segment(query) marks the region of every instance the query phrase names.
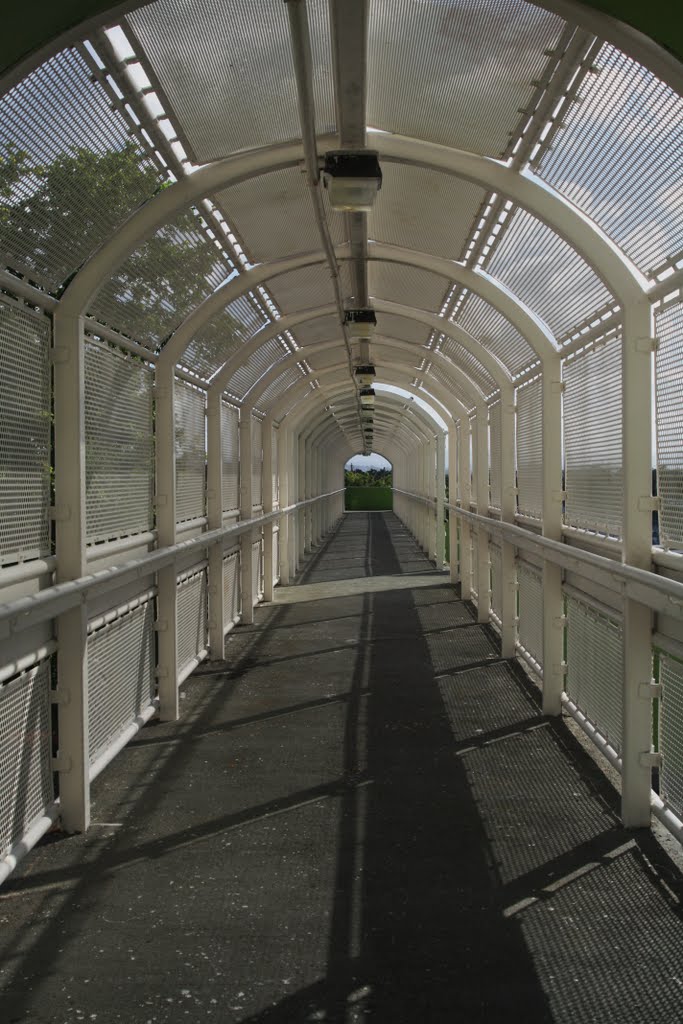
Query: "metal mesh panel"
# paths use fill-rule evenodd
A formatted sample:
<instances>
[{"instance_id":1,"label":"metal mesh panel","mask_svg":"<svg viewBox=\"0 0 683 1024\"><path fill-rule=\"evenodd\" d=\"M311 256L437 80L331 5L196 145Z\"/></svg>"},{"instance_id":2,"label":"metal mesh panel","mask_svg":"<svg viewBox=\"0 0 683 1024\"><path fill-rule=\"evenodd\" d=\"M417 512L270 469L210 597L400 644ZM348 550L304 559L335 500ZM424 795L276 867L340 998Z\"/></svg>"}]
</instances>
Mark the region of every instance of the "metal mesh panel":
<instances>
[{"instance_id":1,"label":"metal mesh panel","mask_svg":"<svg viewBox=\"0 0 683 1024\"><path fill-rule=\"evenodd\" d=\"M222 402L221 409L222 487L223 511L229 511L238 510L240 502L239 483L239 415L237 409Z\"/></svg>"},{"instance_id":2,"label":"metal mesh panel","mask_svg":"<svg viewBox=\"0 0 683 1024\"><path fill-rule=\"evenodd\" d=\"M499 358L511 373L517 373L536 362L537 357L532 348L511 323L488 303L476 295L470 293L463 304L461 310L453 319L462 327L479 340L481 344Z\"/></svg>"},{"instance_id":3,"label":"metal mesh panel","mask_svg":"<svg viewBox=\"0 0 683 1024\"><path fill-rule=\"evenodd\" d=\"M432 253L450 259L458 259L469 234L472 222L485 196L484 189L447 174L407 165L385 162L382 169L383 175L381 198L368 216L368 233L370 238L409 249Z\"/></svg>"},{"instance_id":4,"label":"metal mesh panel","mask_svg":"<svg viewBox=\"0 0 683 1024\"><path fill-rule=\"evenodd\" d=\"M492 542L489 545L491 600L491 608L498 618L502 619L502 561L501 550L499 545Z\"/></svg>"},{"instance_id":5,"label":"metal mesh panel","mask_svg":"<svg viewBox=\"0 0 683 1024\"><path fill-rule=\"evenodd\" d=\"M196 656L207 648L207 571L203 569L178 583L177 604L177 657L178 673L182 672Z\"/></svg>"},{"instance_id":6,"label":"metal mesh panel","mask_svg":"<svg viewBox=\"0 0 683 1024\"><path fill-rule=\"evenodd\" d=\"M289 272L271 279L269 283L269 292L283 314L292 313L306 309L332 304L335 300L334 290L328 268L316 265L312 267Z\"/></svg>"},{"instance_id":7,"label":"metal mesh panel","mask_svg":"<svg viewBox=\"0 0 683 1024\"><path fill-rule=\"evenodd\" d=\"M508 133L532 95L532 81L541 78L547 59L543 51L553 49L564 23L554 15L516 0L468 0L456 4L416 3L412 0L395 0L391 3L374 2L370 6L368 78L368 123L374 127L495 156L503 152L509 140Z\"/></svg>"},{"instance_id":8,"label":"metal mesh panel","mask_svg":"<svg viewBox=\"0 0 683 1024\"><path fill-rule=\"evenodd\" d=\"M442 276L418 268L383 262L370 262L368 266L368 287L372 296L436 312L441 308L447 283Z\"/></svg>"},{"instance_id":9,"label":"metal mesh panel","mask_svg":"<svg viewBox=\"0 0 683 1024\"><path fill-rule=\"evenodd\" d=\"M320 235L314 218L310 192L300 168L283 169L248 180L223 191L216 198L231 225L238 231L244 240L253 262L263 262L280 258L299 252L314 252L320 250ZM345 239L344 217L327 208L327 220L333 242L340 245ZM324 200L327 193L323 190Z\"/></svg>"},{"instance_id":10,"label":"metal mesh panel","mask_svg":"<svg viewBox=\"0 0 683 1024\"><path fill-rule=\"evenodd\" d=\"M563 376L565 384L564 404L565 482L566 495L565 518L566 524L608 535L621 536L623 486L622 443L621 342L617 339L564 362Z\"/></svg>"},{"instance_id":11,"label":"metal mesh panel","mask_svg":"<svg viewBox=\"0 0 683 1024\"><path fill-rule=\"evenodd\" d=\"M6 264L24 272L49 290L55 292L127 216L154 193L162 179L159 171L131 138L130 127L93 76L82 56L75 49L67 49L47 60L0 100L0 121L3 137L0 143L0 165L4 160L3 181L10 187L0 195L0 244Z\"/></svg>"},{"instance_id":12,"label":"metal mesh panel","mask_svg":"<svg viewBox=\"0 0 683 1024\"><path fill-rule=\"evenodd\" d=\"M157 348L171 334L194 308L231 274L233 268L226 254L206 232L201 217L191 208L166 224L132 253L98 293L93 302L92 311L97 318L133 337L146 347Z\"/></svg>"},{"instance_id":13,"label":"metal mesh panel","mask_svg":"<svg viewBox=\"0 0 683 1024\"><path fill-rule=\"evenodd\" d=\"M489 457L490 471L489 475L490 485L490 495L489 502L491 508L501 509L502 493L502 478L501 468L502 448L502 413L501 404L499 400L489 405Z\"/></svg>"},{"instance_id":14,"label":"metal mesh panel","mask_svg":"<svg viewBox=\"0 0 683 1024\"><path fill-rule=\"evenodd\" d=\"M87 652L88 678L89 756L91 763L113 743L118 736L153 699L155 691L155 660L154 601L148 600L138 607L122 615L94 632L88 637Z\"/></svg>"},{"instance_id":15,"label":"metal mesh panel","mask_svg":"<svg viewBox=\"0 0 683 1024\"><path fill-rule=\"evenodd\" d=\"M465 349L449 336L439 335L437 350L463 369L486 397L496 391L498 386L488 371L471 352Z\"/></svg>"},{"instance_id":16,"label":"metal mesh panel","mask_svg":"<svg viewBox=\"0 0 683 1024\"><path fill-rule=\"evenodd\" d=\"M210 380L227 359L237 352L244 340L269 321L258 309L248 296L243 296L230 304L217 316L208 322L192 341L179 361L184 366L206 380Z\"/></svg>"},{"instance_id":17,"label":"metal mesh panel","mask_svg":"<svg viewBox=\"0 0 683 1024\"><path fill-rule=\"evenodd\" d=\"M241 606L240 597L240 556L239 549L225 555L223 561L224 622L224 628L234 622L240 613Z\"/></svg>"},{"instance_id":18,"label":"metal mesh panel","mask_svg":"<svg viewBox=\"0 0 683 1024\"><path fill-rule=\"evenodd\" d=\"M252 483L252 500L253 508L261 508L263 503L262 484L262 458L263 432L262 421L256 417L252 417L252 444L251 461Z\"/></svg>"},{"instance_id":19,"label":"metal mesh panel","mask_svg":"<svg viewBox=\"0 0 683 1024\"><path fill-rule=\"evenodd\" d=\"M378 324L377 329L378 333L386 337L410 342L420 346L424 347L430 334L429 328L419 322L399 315L382 312L377 312L377 318ZM332 337L339 336L339 326L335 324L334 329L327 336Z\"/></svg>"},{"instance_id":20,"label":"metal mesh panel","mask_svg":"<svg viewBox=\"0 0 683 1024\"><path fill-rule=\"evenodd\" d=\"M570 596L567 600L567 666L566 689L569 696L616 750L620 750L622 725L622 683L623 671L622 628L621 623L598 612L588 605Z\"/></svg>"},{"instance_id":21,"label":"metal mesh panel","mask_svg":"<svg viewBox=\"0 0 683 1024\"><path fill-rule=\"evenodd\" d=\"M535 568L519 559L517 565L518 590L519 598L519 623L518 628L520 645L539 665L543 665L543 599L542 576Z\"/></svg>"},{"instance_id":22,"label":"metal mesh panel","mask_svg":"<svg viewBox=\"0 0 683 1024\"><path fill-rule=\"evenodd\" d=\"M477 476L476 441L477 415L475 414L469 417L469 436L470 460L470 472L471 476L470 485L470 504L476 507L477 503Z\"/></svg>"},{"instance_id":23,"label":"metal mesh panel","mask_svg":"<svg viewBox=\"0 0 683 1024\"><path fill-rule=\"evenodd\" d=\"M663 653L660 656L660 679L663 689L660 711L660 728L659 733L662 762L660 774L661 796L669 803L679 816L683 816L683 663Z\"/></svg>"},{"instance_id":24,"label":"metal mesh panel","mask_svg":"<svg viewBox=\"0 0 683 1024\"><path fill-rule=\"evenodd\" d=\"M543 453L542 430L542 378L539 377L516 391L516 403L517 407L516 426L518 509L521 514L542 520L543 512Z\"/></svg>"},{"instance_id":25,"label":"metal mesh panel","mask_svg":"<svg viewBox=\"0 0 683 1024\"><path fill-rule=\"evenodd\" d=\"M656 358L657 465L658 491L661 502L659 517L661 544L668 548L683 549L683 304L678 303L660 312L656 315L656 332L659 342Z\"/></svg>"},{"instance_id":26,"label":"metal mesh panel","mask_svg":"<svg viewBox=\"0 0 683 1024\"><path fill-rule=\"evenodd\" d=\"M466 392L460 384L456 382L455 378L448 373L442 366L431 363L429 367L429 376L433 377L436 381L442 384L452 394L467 408L471 407L474 403L472 396Z\"/></svg>"},{"instance_id":27,"label":"metal mesh panel","mask_svg":"<svg viewBox=\"0 0 683 1024\"><path fill-rule=\"evenodd\" d=\"M273 509L279 508L279 429L275 428L271 430L272 438L272 453L271 458L272 480L272 493Z\"/></svg>"},{"instance_id":28,"label":"metal mesh panel","mask_svg":"<svg viewBox=\"0 0 683 1024\"><path fill-rule=\"evenodd\" d=\"M88 340L85 349L86 521L88 542L93 543L149 530L153 524L153 503L154 465L152 410L152 372L143 363L105 345Z\"/></svg>"},{"instance_id":29,"label":"metal mesh panel","mask_svg":"<svg viewBox=\"0 0 683 1024\"><path fill-rule=\"evenodd\" d=\"M19 676L0 688L0 860L54 799L51 765L50 662L46 661Z\"/></svg>"},{"instance_id":30,"label":"metal mesh panel","mask_svg":"<svg viewBox=\"0 0 683 1024\"><path fill-rule=\"evenodd\" d=\"M242 400L254 385L275 363L285 355L290 353L288 349L280 335L266 342L253 352L246 361L236 369L229 381L226 382L224 390Z\"/></svg>"},{"instance_id":31,"label":"metal mesh panel","mask_svg":"<svg viewBox=\"0 0 683 1024\"><path fill-rule=\"evenodd\" d=\"M175 440L176 462L176 520L180 522L203 516L205 511L205 394L181 381L176 381L175 390Z\"/></svg>"},{"instance_id":32,"label":"metal mesh panel","mask_svg":"<svg viewBox=\"0 0 683 1024\"><path fill-rule=\"evenodd\" d=\"M287 389L303 379L306 375L301 367L297 365L288 368L273 381L258 399L258 408L264 411L268 409ZM338 355L335 362L338 362L340 357Z\"/></svg>"},{"instance_id":33,"label":"metal mesh panel","mask_svg":"<svg viewBox=\"0 0 683 1024\"><path fill-rule=\"evenodd\" d=\"M622 52L605 43L594 63L600 73L587 75L582 82L578 101L562 114L563 126L541 159L537 172L600 225L643 270L652 269L683 249L683 220L680 216L680 155L683 150L683 99L650 72Z\"/></svg>"},{"instance_id":34,"label":"metal mesh panel","mask_svg":"<svg viewBox=\"0 0 683 1024\"><path fill-rule=\"evenodd\" d=\"M46 317L32 315L0 301L0 502L2 509L0 520L0 565L44 556L50 553L49 505L50 501L50 382L49 359L50 324Z\"/></svg>"},{"instance_id":35,"label":"metal mesh panel","mask_svg":"<svg viewBox=\"0 0 683 1024\"><path fill-rule=\"evenodd\" d=\"M608 304L612 296L592 269L561 237L527 211L516 210L500 243L495 249L487 269L548 323L558 339L596 310Z\"/></svg>"},{"instance_id":36,"label":"metal mesh panel","mask_svg":"<svg viewBox=\"0 0 683 1024\"><path fill-rule=\"evenodd\" d=\"M342 334L338 317L331 315L326 315L298 325L293 329L293 333L299 345L304 346L313 342L338 339L342 341ZM384 313L381 318L384 319Z\"/></svg>"},{"instance_id":37,"label":"metal mesh panel","mask_svg":"<svg viewBox=\"0 0 683 1024\"><path fill-rule=\"evenodd\" d=\"M286 10L279 0L261 0L257 6L247 0L234 0L198 6L188 0L159 0L128 15L130 21L200 163L208 162L236 151L301 137ZM334 130L335 122L327 4L320 0L308 0L307 7L311 29L316 126L318 133Z\"/></svg>"}]
</instances>

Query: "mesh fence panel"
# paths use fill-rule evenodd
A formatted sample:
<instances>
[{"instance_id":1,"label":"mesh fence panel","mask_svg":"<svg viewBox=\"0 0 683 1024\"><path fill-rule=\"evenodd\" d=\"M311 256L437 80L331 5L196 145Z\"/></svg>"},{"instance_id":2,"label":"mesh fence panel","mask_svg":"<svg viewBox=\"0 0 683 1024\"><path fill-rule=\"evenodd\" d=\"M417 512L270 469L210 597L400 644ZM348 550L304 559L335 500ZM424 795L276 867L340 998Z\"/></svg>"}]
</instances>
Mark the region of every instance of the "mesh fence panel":
<instances>
[{"instance_id":1,"label":"mesh fence panel","mask_svg":"<svg viewBox=\"0 0 683 1024\"><path fill-rule=\"evenodd\" d=\"M54 799L51 765L50 674L50 662L46 661L0 687L0 860Z\"/></svg>"},{"instance_id":2,"label":"mesh fence panel","mask_svg":"<svg viewBox=\"0 0 683 1024\"><path fill-rule=\"evenodd\" d=\"M147 601L93 632L88 638L87 651L88 677L89 755L91 764L108 748L141 711L151 704L155 691L155 659L154 600Z\"/></svg>"},{"instance_id":3,"label":"mesh fence panel","mask_svg":"<svg viewBox=\"0 0 683 1024\"><path fill-rule=\"evenodd\" d=\"M205 509L205 394L182 381L176 381L175 390L175 442L176 464L176 520L180 522L203 516Z\"/></svg>"},{"instance_id":4,"label":"mesh fence panel","mask_svg":"<svg viewBox=\"0 0 683 1024\"><path fill-rule=\"evenodd\" d=\"M49 523L51 446L50 441L50 381L49 360L50 324L46 317L32 315L12 305L0 301L0 504L2 508L0 519L0 565L40 557L50 554L50 534Z\"/></svg>"},{"instance_id":5,"label":"mesh fence panel","mask_svg":"<svg viewBox=\"0 0 683 1024\"><path fill-rule=\"evenodd\" d=\"M565 361L563 375L565 383L564 402L565 481L566 494L565 521L569 525L607 535L621 537L623 487L622 443L621 342L617 339Z\"/></svg>"},{"instance_id":6,"label":"mesh fence panel","mask_svg":"<svg viewBox=\"0 0 683 1024\"><path fill-rule=\"evenodd\" d=\"M276 584L280 577L280 530L277 526L273 531L273 583Z\"/></svg>"},{"instance_id":7,"label":"mesh fence panel","mask_svg":"<svg viewBox=\"0 0 683 1024\"><path fill-rule=\"evenodd\" d=\"M262 507L262 460L263 428L262 421L255 417L252 417L252 446L251 461L252 483L252 500L253 508L258 508Z\"/></svg>"},{"instance_id":8,"label":"mesh fence panel","mask_svg":"<svg viewBox=\"0 0 683 1024\"><path fill-rule=\"evenodd\" d=\"M662 757L660 776L661 795L679 815L683 817L683 662L662 653L660 657L660 679L663 689L660 711L660 750Z\"/></svg>"},{"instance_id":9,"label":"mesh fence panel","mask_svg":"<svg viewBox=\"0 0 683 1024\"><path fill-rule=\"evenodd\" d=\"M272 455L271 459L272 477L272 491L273 509L279 508L279 474L278 470L279 462L279 429L275 428L272 431Z\"/></svg>"},{"instance_id":10,"label":"mesh fence panel","mask_svg":"<svg viewBox=\"0 0 683 1024\"><path fill-rule=\"evenodd\" d=\"M543 456L542 431L542 380L540 376L528 384L518 389L516 398L517 412L516 422L518 508L521 514L541 520L543 512L543 474L542 470Z\"/></svg>"},{"instance_id":11,"label":"mesh fence panel","mask_svg":"<svg viewBox=\"0 0 683 1024\"><path fill-rule=\"evenodd\" d=\"M617 751L621 748L622 719L622 682L623 672L622 627L620 622L600 613L584 602L568 595L567 600L567 665L566 692L580 709Z\"/></svg>"},{"instance_id":12,"label":"mesh fence panel","mask_svg":"<svg viewBox=\"0 0 683 1024\"><path fill-rule=\"evenodd\" d=\"M543 603L542 576L540 572L525 562L518 560L517 565L519 604L519 623L518 628L520 645L539 665L543 665Z\"/></svg>"},{"instance_id":13,"label":"mesh fence panel","mask_svg":"<svg viewBox=\"0 0 683 1024\"><path fill-rule=\"evenodd\" d=\"M489 502L490 507L500 510L502 497L502 479L501 468L502 446L502 417L501 404L499 400L489 405L489 460L490 468L489 475L490 485L489 489L490 493Z\"/></svg>"},{"instance_id":14,"label":"mesh fence panel","mask_svg":"<svg viewBox=\"0 0 683 1024\"><path fill-rule=\"evenodd\" d=\"M253 591L255 597L261 597L263 593L263 556L262 558L263 548L262 541L258 540L252 544L252 569Z\"/></svg>"},{"instance_id":15,"label":"mesh fence panel","mask_svg":"<svg viewBox=\"0 0 683 1024\"><path fill-rule=\"evenodd\" d=\"M470 491L471 500L470 504L475 507L477 506L477 479L478 471L476 455L476 440L477 418L476 414L471 416L469 421L470 427L469 434L470 456L470 470L471 474Z\"/></svg>"},{"instance_id":16,"label":"mesh fence panel","mask_svg":"<svg viewBox=\"0 0 683 1024\"><path fill-rule=\"evenodd\" d=\"M222 424L221 429L223 511L233 511L239 509L240 498L239 489L239 415L237 409L222 402L221 407Z\"/></svg>"},{"instance_id":17,"label":"mesh fence panel","mask_svg":"<svg viewBox=\"0 0 683 1024\"><path fill-rule=\"evenodd\" d=\"M224 628L234 622L240 613L241 606L240 595L240 557L239 548L224 555L223 564L224 617Z\"/></svg>"},{"instance_id":18,"label":"mesh fence panel","mask_svg":"<svg viewBox=\"0 0 683 1024\"><path fill-rule=\"evenodd\" d=\"M659 340L659 345L656 355L656 399L658 492L661 502L661 510L659 516L661 542L666 548L683 549L683 304L678 303L658 313L656 317L656 334Z\"/></svg>"},{"instance_id":19,"label":"mesh fence panel","mask_svg":"<svg viewBox=\"0 0 683 1024\"><path fill-rule=\"evenodd\" d=\"M0 142L0 163L11 188L0 199L0 245L8 265L22 271L54 293L133 210L154 194L163 176L131 137L130 126L97 81L78 50L65 49L42 64L0 100L0 122L3 138Z\"/></svg>"},{"instance_id":20,"label":"mesh fence panel","mask_svg":"<svg viewBox=\"0 0 683 1024\"><path fill-rule=\"evenodd\" d=\"M537 357L533 349L507 318L477 294L469 293L460 310L451 318L480 341L482 345L493 353L514 374L537 362Z\"/></svg>"},{"instance_id":21,"label":"mesh fence panel","mask_svg":"<svg viewBox=\"0 0 683 1024\"><path fill-rule=\"evenodd\" d=\"M491 609L500 620L502 617L502 559L500 545L490 542L489 547L491 590Z\"/></svg>"},{"instance_id":22,"label":"mesh fence panel","mask_svg":"<svg viewBox=\"0 0 683 1024\"><path fill-rule=\"evenodd\" d=\"M206 649L208 637L207 628L207 572L203 569L178 582L177 605L177 657L178 673L182 672L196 656Z\"/></svg>"},{"instance_id":23,"label":"mesh fence panel","mask_svg":"<svg viewBox=\"0 0 683 1024\"><path fill-rule=\"evenodd\" d=\"M154 463L152 409L153 382L151 370L141 362L98 342L87 341L85 350L86 511L87 539L89 543L107 540L149 530L153 524Z\"/></svg>"}]
</instances>

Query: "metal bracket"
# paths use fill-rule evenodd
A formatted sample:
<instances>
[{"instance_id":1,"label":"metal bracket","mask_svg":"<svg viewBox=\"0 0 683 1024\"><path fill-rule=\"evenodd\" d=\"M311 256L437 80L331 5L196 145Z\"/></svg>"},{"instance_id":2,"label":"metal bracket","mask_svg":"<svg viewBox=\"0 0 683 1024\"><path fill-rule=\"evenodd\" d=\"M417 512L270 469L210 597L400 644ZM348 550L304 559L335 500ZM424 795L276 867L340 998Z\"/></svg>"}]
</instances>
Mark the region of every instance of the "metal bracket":
<instances>
[{"instance_id":1,"label":"metal bracket","mask_svg":"<svg viewBox=\"0 0 683 1024\"><path fill-rule=\"evenodd\" d=\"M567 622L567 616L563 615L553 617L553 624L557 629L562 629L566 626Z\"/></svg>"},{"instance_id":2,"label":"metal bracket","mask_svg":"<svg viewBox=\"0 0 683 1024\"><path fill-rule=\"evenodd\" d=\"M168 629L168 620L161 620L157 619L154 623L154 630L157 632L166 632Z\"/></svg>"},{"instance_id":3,"label":"metal bracket","mask_svg":"<svg viewBox=\"0 0 683 1024\"><path fill-rule=\"evenodd\" d=\"M641 683L638 688L638 695L640 699L647 700L653 700L661 697L663 688L662 684L658 684L651 682Z\"/></svg>"},{"instance_id":4,"label":"metal bracket","mask_svg":"<svg viewBox=\"0 0 683 1024\"><path fill-rule=\"evenodd\" d=\"M640 766L646 768L659 768L662 762L662 758L661 754L653 751L646 751L640 753L638 758Z\"/></svg>"},{"instance_id":5,"label":"metal bracket","mask_svg":"<svg viewBox=\"0 0 683 1024\"><path fill-rule=\"evenodd\" d=\"M554 675L562 677L566 677L567 673L567 664L563 662L560 664L554 664L552 667L552 671Z\"/></svg>"},{"instance_id":6,"label":"metal bracket","mask_svg":"<svg viewBox=\"0 0 683 1024\"><path fill-rule=\"evenodd\" d=\"M564 381L557 381L553 380L555 381L551 381L551 394L563 394L566 389L566 385Z\"/></svg>"},{"instance_id":7,"label":"metal bracket","mask_svg":"<svg viewBox=\"0 0 683 1024\"><path fill-rule=\"evenodd\" d=\"M50 692L50 702L55 705L66 706L71 703L71 691L62 687L58 687Z\"/></svg>"},{"instance_id":8,"label":"metal bracket","mask_svg":"<svg viewBox=\"0 0 683 1024\"><path fill-rule=\"evenodd\" d=\"M71 516L71 510L69 505L57 505L49 507L49 518L55 522L65 522L70 520Z\"/></svg>"},{"instance_id":9,"label":"metal bracket","mask_svg":"<svg viewBox=\"0 0 683 1024\"><path fill-rule=\"evenodd\" d=\"M69 363L70 357L70 353L69 349L63 346L56 346L51 348L49 354L49 360L52 365Z\"/></svg>"},{"instance_id":10,"label":"metal bracket","mask_svg":"<svg viewBox=\"0 0 683 1024\"><path fill-rule=\"evenodd\" d=\"M567 493L564 489L559 491L552 491L552 501L559 503L567 499Z\"/></svg>"},{"instance_id":11,"label":"metal bracket","mask_svg":"<svg viewBox=\"0 0 683 1024\"><path fill-rule=\"evenodd\" d=\"M643 512L650 511L661 511L661 500L659 497L651 496L641 496L638 500L638 510Z\"/></svg>"},{"instance_id":12,"label":"metal bracket","mask_svg":"<svg viewBox=\"0 0 683 1024\"><path fill-rule=\"evenodd\" d=\"M71 756L59 755L52 758L51 763L52 770L58 772L66 773L72 770L72 760Z\"/></svg>"},{"instance_id":13,"label":"metal bracket","mask_svg":"<svg viewBox=\"0 0 683 1024\"><path fill-rule=\"evenodd\" d=\"M635 339L633 344L635 351L646 353L656 352L658 350L660 342L659 338L655 337L642 337Z\"/></svg>"}]
</instances>

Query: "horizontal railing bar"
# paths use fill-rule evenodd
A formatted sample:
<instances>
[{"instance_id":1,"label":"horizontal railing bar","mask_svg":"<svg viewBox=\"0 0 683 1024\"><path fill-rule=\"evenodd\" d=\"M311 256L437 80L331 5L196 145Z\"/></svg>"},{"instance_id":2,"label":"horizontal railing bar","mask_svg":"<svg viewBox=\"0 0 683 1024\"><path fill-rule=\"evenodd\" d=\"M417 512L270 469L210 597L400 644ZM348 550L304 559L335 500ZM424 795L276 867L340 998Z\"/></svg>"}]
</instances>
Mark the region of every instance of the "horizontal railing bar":
<instances>
[{"instance_id":1,"label":"horizontal railing bar","mask_svg":"<svg viewBox=\"0 0 683 1024\"><path fill-rule=\"evenodd\" d=\"M110 589L113 583L120 587L173 564L179 556L214 545L265 525L306 506L342 493L343 487L325 494L306 499L264 515L223 526L170 546L150 552L119 566L112 566L74 580L56 584L37 593L0 606L0 639L6 639L32 626L61 614L85 602L90 594L96 594Z\"/></svg>"}]
</instances>

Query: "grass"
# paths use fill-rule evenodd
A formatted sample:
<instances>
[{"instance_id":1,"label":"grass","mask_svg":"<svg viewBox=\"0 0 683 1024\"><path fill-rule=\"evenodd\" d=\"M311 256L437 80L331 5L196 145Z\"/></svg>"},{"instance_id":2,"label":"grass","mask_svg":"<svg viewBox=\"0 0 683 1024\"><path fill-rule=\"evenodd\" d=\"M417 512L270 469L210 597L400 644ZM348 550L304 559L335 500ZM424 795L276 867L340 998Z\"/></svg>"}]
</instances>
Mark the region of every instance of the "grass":
<instances>
[{"instance_id":1,"label":"grass","mask_svg":"<svg viewBox=\"0 0 683 1024\"><path fill-rule=\"evenodd\" d=\"M345 511L368 511L393 510L393 496L391 487L347 487L345 493Z\"/></svg>"}]
</instances>

